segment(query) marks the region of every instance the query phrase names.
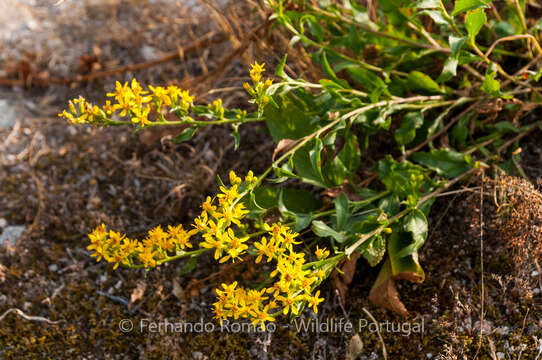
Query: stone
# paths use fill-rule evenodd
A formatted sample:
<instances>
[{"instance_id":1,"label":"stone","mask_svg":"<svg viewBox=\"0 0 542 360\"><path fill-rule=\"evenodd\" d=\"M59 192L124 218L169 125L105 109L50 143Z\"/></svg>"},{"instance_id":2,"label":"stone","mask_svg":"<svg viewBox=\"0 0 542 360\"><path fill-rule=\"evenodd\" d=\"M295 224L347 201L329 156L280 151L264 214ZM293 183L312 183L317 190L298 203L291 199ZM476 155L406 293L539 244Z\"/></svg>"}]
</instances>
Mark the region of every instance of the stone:
<instances>
[{"instance_id":1,"label":"stone","mask_svg":"<svg viewBox=\"0 0 542 360\"><path fill-rule=\"evenodd\" d=\"M0 235L0 246L15 246L19 238L21 238L26 231L27 227L23 225L16 225L14 226L9 226L5 227Z\"/></svg>"},{"instance_id":2,"label":"stone","mask_svg":"<svg viewBox=\"0 0 542 360\"><path fill-rule=\"evenodd\" d=\"M8 129L13 127L15 123L16 119L16 113L14 108L8 101L4 99L0 99L0 129Z\"/></svg>"},{"instance_id":3,"label":"stone","mask_svg":"<svg viewBox=\"0 0 542 360\"><path fill-rule=\"evenodd\" d=\"M52 264L48 266L49 271L52 272L56 272L58 269L58 265L56 264Z\"/></svg>"}]
</instances>

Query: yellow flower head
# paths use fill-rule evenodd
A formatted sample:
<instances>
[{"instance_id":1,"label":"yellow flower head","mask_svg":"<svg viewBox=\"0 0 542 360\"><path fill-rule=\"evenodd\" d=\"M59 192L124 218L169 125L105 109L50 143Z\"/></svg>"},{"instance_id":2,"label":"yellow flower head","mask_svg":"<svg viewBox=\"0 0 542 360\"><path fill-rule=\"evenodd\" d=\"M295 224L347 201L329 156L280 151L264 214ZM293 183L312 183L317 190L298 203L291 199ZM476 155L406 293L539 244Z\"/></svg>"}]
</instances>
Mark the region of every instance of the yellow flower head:
<instances>
[{"instance_id":1,"label":"yellow flower head","mask_svg":"<svg viewBox=\"0 0 542 360\"><path fill-rule=\"evenodd\" d=\"M315 254L316 256L319 260L324 259L328 257L330 252L326 249L324 249L326 248L320 249L317 244Z\"/></svg>"},{"instance_id":2,"label":"yellow flower head","mask_svg":"<svg viewBox=\"0 0 542 360\"><path fill-rule=\"evenodd\" d=\"M254 83L255 84L260 82L262 77L261 75L265 70L265 63L259 64L256 62L253 64L251 64L250 75L250 76Z\"/></svg>"}]
</instances>

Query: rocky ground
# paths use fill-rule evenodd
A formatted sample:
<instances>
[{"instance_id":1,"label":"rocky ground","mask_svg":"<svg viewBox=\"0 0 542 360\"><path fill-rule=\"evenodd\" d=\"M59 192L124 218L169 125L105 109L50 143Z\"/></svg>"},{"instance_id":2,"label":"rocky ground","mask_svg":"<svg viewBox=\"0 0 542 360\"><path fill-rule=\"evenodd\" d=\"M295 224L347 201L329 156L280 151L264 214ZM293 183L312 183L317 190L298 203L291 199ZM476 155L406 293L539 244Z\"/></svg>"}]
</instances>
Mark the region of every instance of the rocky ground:
<instances>
[{"instance_id":1,"label":"rocky ground","mask_svg":"<svg viewBox=\"0 0 542 360\"><path fill-rule=\"evenodd\" d=\"M329 331L305 331L282 319L273 333L239 333L233 328L204 332L151 331L140 326L152 322L213 323L210 305L217 284L237 280L251 283L258 278L258 270L250 263L220 266L204 255L189 273L184 260L150 271L119 269L94 261L86 250L88 230L103 222L120 231L137 234L159 224L188 223L197 212L203 198L216 192L216 175L225 176L229 170L262 172L270 162L274 145L261 124L243 127L241 147L235 152L228 128L207 128L188 143L177 145L165 140L170 133L154 132L130 133L129 129L71 126L56 117L68 99L81 94L98 103L117 80L124 81L136 76L144 84L179 83L211 72L231 46L227 42L207 47L178 60L100 78L92 82L38 85L32 79L65 78L154 60L219 28L206 4L153 0L62 0L3 0L0 7L0 78L24 80L21 84L0 87L0 359L64 358L69 359L342 359L346 358L381 359L385 347L388 359L542 359L542 275L536 264L520 264L525 271L519 272L514 247L508 244L506 233L491 195L481 202L478 193L465 192L438 199L431 214L431 231L420 258L427 275L424 284L401 283L398 290L411 315L408 320L371 305L366 297L378 272L360 260L344 309L330 283L323 285L322 294L327 300L316 317L309 311L303 314L303 321L330 325ZM194 88L198 101L208 101L219 95L232 105L247 106L240 85L246 77L247 58L263 60L256 47L250 47L220 74ZM522 169L533 184L542 183L542 150L538 142L542 134L539 130L522 141ZM223 11L231 15L245 8L223 2ZM480 244L480 204L485 218L482 252ZM346 320L353 322L356 332L343 331ZM482 278L485 290L483 320L481 314ZM481 183L478 178L462 185L473 188ZM121 326L128 320L135 326L131 331ZM268 53L265 60L272 63L276 59ZM483 273L480 266L482 253L484 257ZM496 187L488 183L487 193ZM381 325L375 332L374 321Z\"/></svg>"}]
</instances>

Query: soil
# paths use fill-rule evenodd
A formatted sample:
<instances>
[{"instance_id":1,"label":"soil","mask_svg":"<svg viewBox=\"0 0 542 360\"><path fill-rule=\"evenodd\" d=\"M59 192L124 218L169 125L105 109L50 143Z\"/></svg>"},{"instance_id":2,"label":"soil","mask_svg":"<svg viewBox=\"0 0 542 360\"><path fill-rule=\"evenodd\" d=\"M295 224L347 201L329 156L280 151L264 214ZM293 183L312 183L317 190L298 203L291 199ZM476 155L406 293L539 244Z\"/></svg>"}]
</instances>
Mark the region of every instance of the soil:
<instances>
[{"instance_id":1,"label":"soil","mask_svg":"<svg viewBox=\"0 0 542 360\"><path fill-rule=\"evenodd\" d=\"M165 64L103 78L93 82L64 85L1 87L0 97L11 112L5 110L0 118L0 233L16 225L27 229L14 246L0 245L0 315L12 307L39 319L27 320L13 311L0 319L0 359L345 359L352 353L354 332L343 331L297 331L296 324L280 318L274 332L236 332L234 328L219 330L210 308L215 296L214 290L221 282L240 281L250 284L258 280L258 271L251 262L223 266L204 255L187 275L184 260L164 265L152 271L118 269L89 257L87 233L100 223L135 236L156 225L188 224L197 213L204 198L217 192L216 176L226 177L229 171L262 173L270 163L274 144L261 123L241 127L241 146L235 151L229 128L213 127L201 131L190 141L179 145L166 140L171 132L141 132L133 135L129 129L70 126L56 116L70 98L82 94L92 101L101 102L116 80L125 81L135 76L143 83L158 84L196 78L213 68L231 45L220 44ZM367 296L379 270L359 260L344 309L329 281L322 286L321 293L326 299L317 316L306 309L301 319L321 323L351 320L364 344L358 359L381 359L384 345L389 359L538 359L542 351L542 298L540 281L533 281L532 298L523 297L511 288L514 265L512 254L497 235L483 238L484 269L482 273L480 243L480 196L467 192L439 198L431 211L429 237L420 254L427 280L420 284L400 282L397 289L411 316L407 319L371 305ZM175 44L188 44L218 26L203 4L190 8L173 1L129 0L64 1L54 8L52 1L8 0L13 14L25 14L20 22L10 23L8 33L0 31L0 67L6 76L30 66L30 74L62 77L147 61L175 48ZM197 86L197 101L205 102L221 95L230 106L248 106L240 84L246 79L246 59L240 58L230 63L220 76ZM542 151L539 144L541 130L523 139L521 166L532 183L542 184ZM151 330L148 323L182 322L194 324L209 323L216 327L214 332ZM489 219L496 211L490 199L484 198L482 212ZM481 322L481 298L482 278L485 290L484 315ZM223 4L226 13L239 10L238 4ZM383 326L376 332L368 313ZM250 47L246 55L249 61L258 50ZM123 327L127 319L135 326L130 332ZM210 88L227 89L219 93L209 93ZM277 57L268 54L266 61L273 63ZM309 233L303 241L314 241ZM413 330L423 323L423 331Z\"/></svg>"}]
</instances>

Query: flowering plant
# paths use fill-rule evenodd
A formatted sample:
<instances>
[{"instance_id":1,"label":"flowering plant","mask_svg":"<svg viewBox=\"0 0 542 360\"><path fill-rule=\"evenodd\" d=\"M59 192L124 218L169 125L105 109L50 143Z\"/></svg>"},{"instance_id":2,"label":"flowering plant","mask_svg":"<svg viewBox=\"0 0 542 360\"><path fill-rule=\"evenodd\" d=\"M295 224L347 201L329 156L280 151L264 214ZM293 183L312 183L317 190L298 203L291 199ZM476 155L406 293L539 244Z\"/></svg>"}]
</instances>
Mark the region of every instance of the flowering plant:
<instances>
[{"instance_id":1,"label":"flowering plant","mask_svg":"<svg viewBox=\"0 0 542 360\"><path fill-rule=\"evenodd\" d=\"M72 123L105 126L135 124L138 129L156 126L187 125L174 141L188 141L200 127L226 124L232 126L236 146L240 142L238 127L249 122L264 121L277 146L271 167L257 177L250 171L243 180L231 171L229 188L221 183L219 194L204 201L201 213L187 230L181 225L154 229L140 242L100 226L90 235L92 255L121 266L150 268L171 261L213 250L217 262L241 261L248 256L273 264L272 284L245 290L236 282L220 286L214 308L217 319L244 317L262 325L282 313L296 316L307 303L315 312L321 300L317 287L342 260L359 253L372 266L383 265L369 297L375 302L406 315L406 310L397 299L394 281L400 279L422 282L425 276L417 254L428 235L428 215L435 198L453 185L492 164L510 172L517 170L518 140L542 124L521 119L540 104L542 97L536 85L542 73L537 64L542 52L536 36L539 27L527 28L521 8L491 8L494 19L489 20L485 11L491 7L488 1L456 1L452 10L439 0L402 4L381 0L378 7L366 8L350 0L325 7L306 0L268 0L275 21L292 35L291 44L303 45L326 76L317 82L296 79L285 71L286 56L276 68L276 81L263 77L265 64L253 63L250 69L251 84L243 84L257 110L251 114L243 109L225 109L219 99L210 104L196 104L188 91L172 86L143 89L135 79L129 84L119 84L101 109L82 98L74 99L60 115ZM315 261L309 263L297 247L302 241L297 233L309 227L318 239L313 250ZM362 156L377 139L389 146L385 154L365 162L365 172L361 173ZM312 185L313 193L279 184L288 180ZM270 224L264 222L267 212L279 210L281 221ZM316 190L334 199L328 208L322 206ZM523 51L509 49L512 40L517 40ZM259 231L250 234L249 218ZM499 19L510 25L505 27L494 25ZM515 62L502 62L503 58L514 58Z\"/></svg>"}]
</instances>

